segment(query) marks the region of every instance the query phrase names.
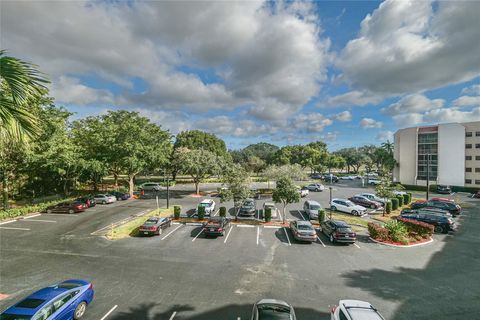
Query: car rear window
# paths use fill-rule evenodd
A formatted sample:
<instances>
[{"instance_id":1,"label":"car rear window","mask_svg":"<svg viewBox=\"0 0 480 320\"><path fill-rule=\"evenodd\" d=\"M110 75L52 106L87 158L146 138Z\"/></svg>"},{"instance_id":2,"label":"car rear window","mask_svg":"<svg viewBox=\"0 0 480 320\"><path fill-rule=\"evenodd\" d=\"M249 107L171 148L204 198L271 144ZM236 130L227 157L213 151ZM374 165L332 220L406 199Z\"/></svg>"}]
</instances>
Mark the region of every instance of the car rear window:
<instances>
[{"instance_id":1,"label":"car rear window","mask_svg":"<svg viewBox=\"0 0 480 320\"><path fill-rule=\"evenodd\" d=\"M312 204L311 206L310 204L310 209L313 210L318 210L322 208L320 206L316 204Z\"/></svg>"},{"instance_id":2,"label":"car rear window","mask_svg":"<svg viewBox=\"0 0 480 320\"><path fill-rule=\"evenodd\" d=\"M32 309L36 308L44 302L46 301L42 299L36 299L28 298L18 303L15 307L22 308L32 308Z\"/></svg>"},{"instance_id":3,"label":"car rear window","mask_svg":"<svg viewBox=\"0 0 480 320\"><path fill-rule=\"evenodd\" d=\"M345 233L351 233L353 232L352 229L348 228L341 227L341 228L336 229L340 232Z\"/></svg>"},{"instance_id":4,"label":"car rear window","mask_svg":"<svg viewBox=\"0 0 480 320\"><path fill-rule=\"evenodd\" d=\"M155 219L156 220L147 220L144 224L148 225L151 224L155 224L159 221Z\"/></svg>"},{"instance_id":5,"label":"car rear window","mask_svg":"<svg viewBox=\"0 0 480 320\"><path fill-rule=\"evenodd\" d=\"M5 313L0 315L0 320L27 320L31 319L31 316L26 315L10 314L5 314Z\"/></svg>"},{"instance_id":6,"label":"car rear window","mask_svg":"<svg viewBox=\"0 0 480 320\"><path fill-rule=\"evenodd\" d=\"M308 225L304 225L300 224L299 226L298 224L298 229L301 230L313 230L313 227Z\"/></svg>"},{"instance_id":7,"label":"car rear window","mask_svg":"<svg viewBox=\"0 0 480 320\"><path fill-rule=\"evenodd\" d=\"M81 284L75 283L62 283L58 285L59 288L70 289L76 288L81 286Z\"/></svg>"},{"instance_id":8,"label":"car rear window","mask_svg":"<svg viewBox=\"0 0 480 320\"><path fill-rule=\"evenodd\" d=\"M258 306L259 319L264 320L289 320L291 319L290 308L289 308L285 306L269 304L268 305L264 305Z\"/></svg>"}]
</instances>

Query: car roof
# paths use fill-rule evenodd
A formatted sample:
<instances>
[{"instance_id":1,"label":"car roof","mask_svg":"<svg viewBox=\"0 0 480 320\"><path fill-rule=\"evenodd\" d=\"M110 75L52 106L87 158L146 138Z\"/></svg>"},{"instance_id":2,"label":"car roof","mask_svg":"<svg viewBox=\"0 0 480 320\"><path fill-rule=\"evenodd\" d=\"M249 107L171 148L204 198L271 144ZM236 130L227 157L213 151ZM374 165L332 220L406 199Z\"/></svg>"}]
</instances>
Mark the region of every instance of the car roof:
<instances>
[{"instance_id":1,"label":"car roof","mask_svg":"<svg viewBox=\"0 0 480 320\"><path fill-rule=\"evenodd\" d=\"M306 203L311 204L319 204L320 206L320 203L314 200L307 200Z\"/></svg>"},{"instance_id":2,"label":"car roof","mask_svg":"<svg viewBox=\"0 0 480 320\"><path fill-rule=\"evenodd\" d=\"M202 203L209 203L213 201L212 199L205 199L200 202Z\"/></svg>"},{"instance_id":3,"label":"car roof","mask_svg":"<svg viewBox=\"0 0 480 320\"><path fill-rule=\"evenodd\" d=\"M330 220L333 224L337 226L350 227L350 225L344 221L340 220Z\"/></svg>"},{"instance_id":4,"label":"car roof","mask_svg":"<svg viewBox=\"0 0 480 320\"><path fill-rule=\"evenodd\" d=\"M301 225L312 226L312 223L310 221L302 220L296 220L297 225Z\"/></svg>"},{"instance_id":5,"label":"car roof","mask_svg":"<svg viewBox=\"0 0 480 320\"><path fill-rule=\"evenodd\" d=\"M256 303L256 305L267 304L275 304L284 306L288 307L292 307L286 302L281 300L273 299L262 299Z\"/></svg>"},{"instance_id":6,"label":"car roof","mask_svg":"<svg viewBox=\"0 0 480 320\"><path fill-rule=\"evenodd\" d=\"M383 318L372 305L368 302L357 300L340 300L339 304L344 306L347 311L353 320L383 320Z\"/></svg>"},{"instance_id":7,"label":"car roof","mask_svg":"<svg viewBox=\"0 0 480 320\"><path fill-rule=\"evenodd\" d=\"M332 201L338 200L339 201L350 201L348 199L338 198L333 198Z\"/></svg>"}]
</instances>

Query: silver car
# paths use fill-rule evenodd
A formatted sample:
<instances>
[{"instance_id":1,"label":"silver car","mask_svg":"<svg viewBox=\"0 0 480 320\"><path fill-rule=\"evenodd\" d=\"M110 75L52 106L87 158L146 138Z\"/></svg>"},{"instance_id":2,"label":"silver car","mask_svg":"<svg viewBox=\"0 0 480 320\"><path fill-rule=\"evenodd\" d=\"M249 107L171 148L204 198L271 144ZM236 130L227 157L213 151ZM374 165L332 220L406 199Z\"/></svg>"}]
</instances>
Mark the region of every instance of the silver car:
<instances>
[{"instance_id":1,"label":"silver car","mask_svg":"<svg viewBox=\"0 0 480 320\"><path fill-rule=\"evenodd\" d=\"M299 241L303 241L312 242L316 241L317 235L316 231L310 221L296 220L298 221L291 221L290 224L290 228L293 234L295 239Z\"/></svg>"},{"instance_id":2,"label":"silver car","mask_svg":"<svg viewBox=\"0 0 480 320\"><path fill-rule=\"evenodd\" d=\"M295 320L297 319L295 315L294 308L286 302L281 300L271 299L263 299L254 304L252 313L251 320L269 320L273 319L284 320Z\"/></svg>"},{"instance_id":3,"label":"silver car","mask_svg":"<svg viewBox=\"0 0 480 320\"><path fill-rule=\"evenodd\" d=\"M144 183L141 188L145 191L160 191L162 188L160 184L159 183L155 183L149 182L148 183Z\"/></svg>"},{"instance_id":4,"label":"silver car","mask_svg":"<svg viewBox=\"0 0 480 320\"><path fill-rule=\"evenodd\" d=\"M317 201L309 200L307 201L305 201L303 209L305 213L311 221L312 219L314 220L318 219L318 213L320 209L322 209L321 205Z\"/></svg>"}]
</instances>

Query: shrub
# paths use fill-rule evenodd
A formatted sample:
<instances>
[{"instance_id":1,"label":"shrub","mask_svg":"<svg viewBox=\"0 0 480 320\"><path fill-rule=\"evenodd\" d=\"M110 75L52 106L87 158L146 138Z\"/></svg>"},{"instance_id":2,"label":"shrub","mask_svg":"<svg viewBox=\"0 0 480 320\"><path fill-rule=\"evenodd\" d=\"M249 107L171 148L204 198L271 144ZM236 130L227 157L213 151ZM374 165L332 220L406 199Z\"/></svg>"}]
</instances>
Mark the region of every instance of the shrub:
<instances>
[{"instance_id":1,"label":"shrub","mask_svg":"<svg viewBox=\"0 0 480 320\"><path fill-rule=\"evenodd\" d=\"M404 205L403 196L401 195L397 195L396 198L397 198L399 203L399 207L402 207Z\"/></svg>"},{"instance_id":2,"label":"shrub","mask_svg":"<svg viewBox=\"0 0 480 320\"><path fill-rule=\"evenodd\" d=\"M390 214L392 210L392 203L391 201L387 201L385 209L387 214Z\"/></svg>"},{"instance_id":3,"label":"shrub","mask_svg":"<svg viewBox=\"0 0 480 320\"><path fill-rule=\"evenodd\" d=\"M408 231L408 232L417 234L418 235L423 238L428 238L433 234L434 230L434 226L420 221L399 217L398 216L397 221L401 221L406 227Z\"/></svg>"},{"instance_id":4,"label":"shrub","mask_svg":"<svg viewBox=\"0 0 480 320\"><path fill-rule=\"evenodd\" d=\"M325 210L321 209L320 209L318 213L318 217L319 223L321 223L325 221L326 213L325 215Z\"/></svg>"},{"instance_id":5,"label":"shrub","mask_svg":"<svg viewBox=\"0 0 480 320\"><path fill-rule=\"evenodd\" d=\"M224 206L220 207L219 213L220 217L226 217L226 213L227 213L226 207L222 207Z\"/></svg>"},{"instance_id":6,"label":"shrub","mask_svg":"<svg viewBox=\"0 0 480 320\"><path fill-rule=\"evenodd\" d=\"M391 198L390 200L392 204L392 210L397 210L398 208L399 203L397 198Z\"/></svg>"},{"instance_id":7,"label":"shrub","mask_svg":"<svg viewBox=\"0 0 480 320\"><path fill-rule=\"evenodd\" d=\"M412 193L408 192L410 193L407 193L408 197L408 203L409 205L412 201Z\"/></svg>"},{"instance_id":8,"label":"shrub","mask_svg":"<svg viewBox=\"0 0 480 320\"><path fill-rule=\"evenodd\" d=\"M181 208L180 206L175 205L174 208L174 217L175 219L179 219L180 218Z\"/></svg>"},{"instance_id":9,"label":"shrub","mask_svg":"<svg viewBox=\"0 0 480 320\"><path fill-rule=\"evenodd\" d=\"M370 236L371 237L376 240L383 241L388 240L388 230L380 225L375 223L369 222L368 225L368 229Z\"/></svg>"},{"instance_id":10,"label":"shrub","mask_svg":"<svg viewBox=\"0 0 480 320\"><path fill-rule=\"evenodd\" d=\"M65 199L59 199L47 202L37 204L23 207L19 208L14 208L6 210L0 210L0 220L6 219L9 218L14 218L20 216L26 215L32 213L45 211L47 207L58 204L59 203L72 200L75 198L69 198Z\"/></svg>"},{"instance_id":11,"label":"shrub","mask_svg":"<svg viewBox=\"0 0 480 320\"><path fill-rule=\"evenodd\" d=\"M199 220L203 220L205 216L205 207L201 206L198 206L197 208L197 212L198 218Z\"/></svg>"},{"instance_id":12,"label":"shrub","mask_svg":"<svg viewBox=\"0 0 480 320\"><path fill-rule=\"evenodd\" d=\"M264 216L265 222L269 222L271 221L272 213L272 209L270 207L266 207L268 208L265 208L264 212Z\"/></svg>"},{"instance_id":13,"label":"shrub","mask_svg":"<svg viewBox=\"0 0 480 320\"><path fill-rule=\"evenodd\" d=\"M403 194L403 202L406 206L407 205L410 203L409 199L409 195L407 194Z\"/></svg>"},{"instance_id":14,"label":"shrub","mask_svg":"<svg viewBox=\"0 0 480 320\"><path fill-rule=\"evenodd\" d=\"M401 242L403 243L407 238L408 234L408 230L406 226L403 222L396 220L392 220L385 223L384 227L388 230L388 232L390 239L396 242ZM408 239L407 242L408 244Z\"/></svg>"}]
</instances>

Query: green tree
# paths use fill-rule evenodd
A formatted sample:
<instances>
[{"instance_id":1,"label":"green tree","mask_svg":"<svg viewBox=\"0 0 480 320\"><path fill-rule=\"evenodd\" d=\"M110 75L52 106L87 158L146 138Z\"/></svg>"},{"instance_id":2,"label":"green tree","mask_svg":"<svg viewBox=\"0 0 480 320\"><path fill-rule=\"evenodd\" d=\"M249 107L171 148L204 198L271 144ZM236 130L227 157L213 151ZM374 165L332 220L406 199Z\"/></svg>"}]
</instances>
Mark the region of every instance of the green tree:
<instances>
[{"instance_id":1,"label":"green tree","mask_svg":"<svg viewBox=\"0 0 480 320\"><path fill-rule=\"evenodd\" d=\"M238 164L228 166L222 170L222 184L225 188L220 189L220 197L222 202L233 200L236 207L244 200L248 198L252 197L251 180L248 174L242 166Z\"/></svg>"},{"instance_id":2,"label":"green tree","mask_svg":"<svg viewBox=\"0 0 480 320\"><path fill-rule=\"evenodd\" d=\"M40 129L36 117L28 104L31 100L43 95L47 90L45 86L48 82L45 76L39 71L37 66L31 63L9 56L5 56L5 50L0 50L0 135L10 137L8 139L19 140L24 142L40 133Z\"/></svg>"},{"instance_id":3,"label":"green tree","mask_svg":"<svg viewBox=\"0 0 480 320\"><path fill-rule=\"evenodd\" d=\"M256 156L250 156L247 161L244 165L248 171L252 172L258 175L259 172L263 170L266 166L266 162L260 158Z\"/></svg>"},{"instance_id":4,"label":"green tree","mask_svg":"<svg viewBox=\"0 0 480 320\"><path fill-rule=\"evenodd\" d=\"M276 203L283 203L283 223L285 223L285 213L287 205L294 203L299 202L300 198L300 195L297 187L289 177L282 177L276 182L276 187L273 193L272 198Z\"/></svg>"},{"instance_id":5,"label":"green tree","mask_svg":"<svg viewBox=\"0 0 480 320\"><path fill-rule=\"evenodd\" d=\"M384 198L385 202L394 197L394 191L397 190L403 189L403 186L393 184L390 178L386 176L381 178L380 183L376 185L375 189L377 197ZM384 206L383 215L385 215L385 212L386 206Z\"/></svg>"},{"instance_id":6,"label":"green tree","mask_svg":"<svg viewBox=\"0 0 480 320\"><path fill-rule=\"evenodd\" d=\"M255 156L261 159L262 160L267 164L271 164L275 153L279 150L279 147L272 144L267 143L263 142L259 142L261 143L252 144L248 146L241 150L242 153L247 155L250 156Z\"/></svg>"},{"instance_id":7,"label":"green tree","mask_svg":"<svg viewBox=\"0 0 480 320\"><path fill-rule=\"evenodd\" d=\"M195 185L196 194L199 194L199 184L211 176L220 172L221 167L224 162L223 158L209 151L201 149L193 150L187 148L181 147L175 150L172 161L173 165L182 172L191 176Z\"/></svg>"},{"instance_id":8,"label":"green tree","mask_svg":"<svg viewBox=\"0 0 480 320\"><path fill-rule=\"evenodd\" d=\"M267 167L263 174L266 177L270 180L277 181L282 178L286 177L292 180L306 180L306 175L304 171L300 165L295 164L293 165L286 165L278 166L274 165Z\"/></svg>"}]
</instances>

